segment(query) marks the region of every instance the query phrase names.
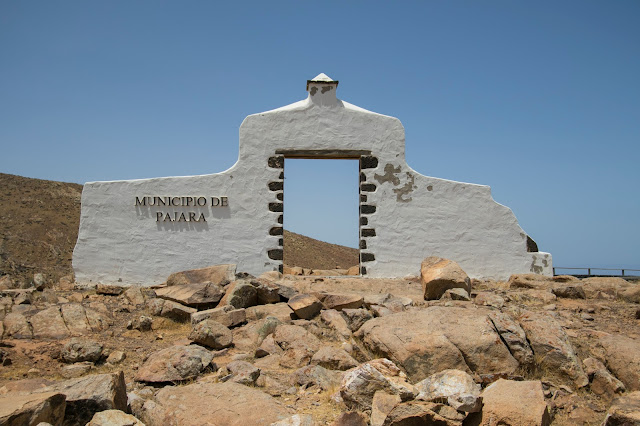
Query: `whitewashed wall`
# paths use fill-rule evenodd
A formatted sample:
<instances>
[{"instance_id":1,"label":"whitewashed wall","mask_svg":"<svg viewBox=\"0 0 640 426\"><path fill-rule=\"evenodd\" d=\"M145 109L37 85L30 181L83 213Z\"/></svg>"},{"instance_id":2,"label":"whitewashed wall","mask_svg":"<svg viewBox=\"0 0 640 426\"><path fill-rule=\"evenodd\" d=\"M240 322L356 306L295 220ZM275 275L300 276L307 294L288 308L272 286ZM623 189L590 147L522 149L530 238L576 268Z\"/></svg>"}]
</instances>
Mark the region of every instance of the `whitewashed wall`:
<instances>
[{"instance_id":1,"label":"whitewashed wall","mask_svg":"<svg viewBox=\"0 0 640 426\"><path fill-rule=\"evenodd\" d=\"M405 161L404 129L398 119L370 112L335 98L337 84L321 74L308 84L308 98L285 107L247 117L240 127L239 161L227 171L213 175L86 183L83 189L81 223L73 260L77 282L85 284L124 282L151 285L163 282L171 272L224 263L237 263L238 270L255 274L278 269L282 262L268 251L278 249L281 236L272 234L279 228L278 218L282 213L268 209L270 204L278 206L277 191L269 190L269 182L282 182L280 168L272 163L277 151L370 151L370 157L378 161L376 168L362 168L367 184L375 184L375 192L362 192L368 199L361 204L375 207L375 212L361 215L369 222L360 228L375 230L375 236L363 237L366 248L361 251L374 259L362 263L369 277L400 277L418 273L420 263L426 256L437 255L457 261L471 277L505 279L511 274L531 272L552 274L551 256L547 253L528 253L526 249L527 236L510 210L492 200L489 187L426 177L411 169ZM229 206L200 208L188 207L136 207L136 196L182 196L227 197ZM156 220L158 211L203 213L207 222L169 222Z\"/></svg>"}]
</instances>

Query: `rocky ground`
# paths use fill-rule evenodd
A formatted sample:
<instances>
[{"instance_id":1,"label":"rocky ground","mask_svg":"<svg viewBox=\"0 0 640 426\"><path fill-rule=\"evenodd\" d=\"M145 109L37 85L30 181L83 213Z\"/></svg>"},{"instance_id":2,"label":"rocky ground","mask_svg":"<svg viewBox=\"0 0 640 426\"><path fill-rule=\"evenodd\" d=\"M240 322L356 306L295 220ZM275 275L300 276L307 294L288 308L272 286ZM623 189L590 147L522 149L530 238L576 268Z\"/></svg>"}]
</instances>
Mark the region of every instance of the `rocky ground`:
<instances>
[{"instance_id":1,"label":"rocky ground","mask_svg":"<svg viewBox=\"0 0 640 426\"><path fill-rule=\"evenodd\" d=\"M414 279L370 279L280 275L272 272L256 279L224 266L171 275L166 285L154 289L110 286L82 290L64 278L54 284L44 282L36 288L1 290L0 395L0 424L21 424L176 425L353 425L482 424L541 425L596 424L640 424L640 284L616 278L577 279L572 277L513 276L508 282L476 281L432 262Z\"/></svg>"}]
</instances>

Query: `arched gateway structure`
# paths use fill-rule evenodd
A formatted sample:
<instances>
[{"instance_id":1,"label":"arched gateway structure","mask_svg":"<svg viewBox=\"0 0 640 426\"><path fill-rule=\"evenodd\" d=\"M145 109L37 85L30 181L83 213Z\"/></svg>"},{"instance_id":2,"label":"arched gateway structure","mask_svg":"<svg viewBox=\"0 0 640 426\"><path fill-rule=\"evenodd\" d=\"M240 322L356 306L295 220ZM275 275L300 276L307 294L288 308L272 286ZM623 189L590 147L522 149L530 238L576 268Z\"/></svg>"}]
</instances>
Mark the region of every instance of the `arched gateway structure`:
<instances>
[{"instance_id":1,"label":"arched gateway structure","mask_svg":"<svg viewBox=\"0 0 640 426\"><path fill-rule=\"evenodd\" d=\"M360 266L362 275L373 277L400 277L418 273L421 261L430 255L456 260L471 277L505 279L512 273L552 273L551 254L537 251L534 243L521 228L511 210L493 200L488 186L463 183L423 176L409 167L405 159L404 128L398 119L368 111L338 99L336 93L338 82L322 74L307 82L308 97L302 101L270 111L248 116L240 126L239 159L231 168L221 173L207 175L90 183L84 184L79 235L72 259L77 283L120 283L151 285L163 282L170 273L217 264L236 263L239 270L254 274L281 269L283 256L284 165L287 158L358 159L360 164Z\"/></svg>"}]
</instances>

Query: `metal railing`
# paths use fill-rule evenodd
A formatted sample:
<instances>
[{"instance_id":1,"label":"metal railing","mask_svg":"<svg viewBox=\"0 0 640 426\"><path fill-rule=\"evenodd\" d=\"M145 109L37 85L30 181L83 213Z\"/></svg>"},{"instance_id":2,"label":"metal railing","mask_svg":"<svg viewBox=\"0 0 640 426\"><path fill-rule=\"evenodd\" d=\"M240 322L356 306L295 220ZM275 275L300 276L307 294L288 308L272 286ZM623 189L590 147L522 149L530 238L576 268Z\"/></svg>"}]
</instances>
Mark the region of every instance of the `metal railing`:
<instances>
[{"instance_id":1,"label":"metal railing","mask_svg":"<svg viewBox=\"0 0 640 426\"><path fill-rule=\"evenodd\" d=\"M629 275L628 272L640 272L640 269L620 268L601 268L583 267L579 268L573 267L553 267L553 275L556 276L557 275L556 270L573 270L586 271L586 274L575 274L573 273L565 275L572 275L582 277L594 277L598 276L603 277L615 277L634 278L638 278L640 274L635 274ZM601 274L592 274L592 271L621 271L621 274L607 274L609 273Z\"/></svg>"}]
</instances>

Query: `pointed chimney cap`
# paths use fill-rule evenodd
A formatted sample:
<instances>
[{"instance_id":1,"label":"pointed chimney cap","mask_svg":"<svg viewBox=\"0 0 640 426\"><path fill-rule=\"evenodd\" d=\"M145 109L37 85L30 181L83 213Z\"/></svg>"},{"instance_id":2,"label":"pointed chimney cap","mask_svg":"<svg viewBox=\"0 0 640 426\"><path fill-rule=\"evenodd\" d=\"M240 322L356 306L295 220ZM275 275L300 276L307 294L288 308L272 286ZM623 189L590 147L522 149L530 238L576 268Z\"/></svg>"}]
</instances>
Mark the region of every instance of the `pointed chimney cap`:
<instances>
[{"instance_id":1,"label":"pointed chimney cap","mask_svg":"<svg viewBox=\"0 0 640 426\"><path fill-rule=\"evenodd\" d=\"M307 80L307 85L306 89L308 92L309 88L309 84L314 83L328 83L338 85L339 81L335 80L334 80L325 74L321 73L314 78L310 80Z\"/></svg>"}]
</instances>

